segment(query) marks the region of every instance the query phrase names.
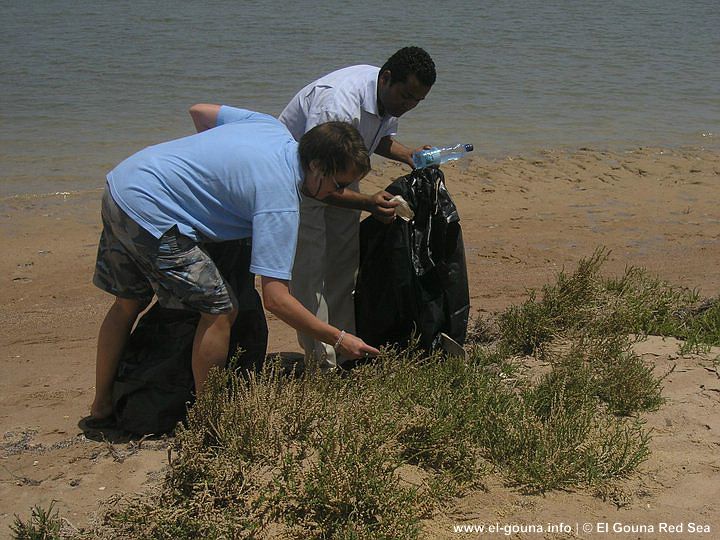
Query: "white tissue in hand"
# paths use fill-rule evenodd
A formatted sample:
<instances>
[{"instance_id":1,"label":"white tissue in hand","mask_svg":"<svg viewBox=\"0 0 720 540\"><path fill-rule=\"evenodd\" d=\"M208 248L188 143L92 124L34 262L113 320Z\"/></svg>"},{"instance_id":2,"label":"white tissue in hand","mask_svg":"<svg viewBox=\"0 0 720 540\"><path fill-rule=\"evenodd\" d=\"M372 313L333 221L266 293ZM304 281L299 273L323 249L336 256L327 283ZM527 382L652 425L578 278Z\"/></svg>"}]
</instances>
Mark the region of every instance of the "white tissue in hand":
<instances>
[{"instance_id":1,"label":"white tissue in hand","mask_svg":"<svg viewBox=\"0 0 720 540\"><path fill-rule=\"evenodd\" d=\"M389 201L397 201L401 204L395 207L395 211L396 215L400 217L406 221L409 221L414 218L414 211L410 207L407 201L400 195L396 195Z\"/></svg>"}]
</instances>

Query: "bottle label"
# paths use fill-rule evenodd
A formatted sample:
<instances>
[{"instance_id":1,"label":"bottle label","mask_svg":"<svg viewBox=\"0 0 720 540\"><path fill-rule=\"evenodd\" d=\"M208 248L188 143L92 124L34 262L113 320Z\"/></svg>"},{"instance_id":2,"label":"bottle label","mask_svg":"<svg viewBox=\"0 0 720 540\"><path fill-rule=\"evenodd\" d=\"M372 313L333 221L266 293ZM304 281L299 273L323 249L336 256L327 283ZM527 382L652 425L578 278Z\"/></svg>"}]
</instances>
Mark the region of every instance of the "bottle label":
<instances>
[{"instance_id":1,"label":"bottle label","mask_svg":"<svg viewBox=\"0 0 720 540\"><path fill-rule=\"evenodd\" d=\"M425 166L438 165L440 164L441 150L439 149L431 149L423 151L423 157L425 162Z\"/></svg>"}]
</instances>

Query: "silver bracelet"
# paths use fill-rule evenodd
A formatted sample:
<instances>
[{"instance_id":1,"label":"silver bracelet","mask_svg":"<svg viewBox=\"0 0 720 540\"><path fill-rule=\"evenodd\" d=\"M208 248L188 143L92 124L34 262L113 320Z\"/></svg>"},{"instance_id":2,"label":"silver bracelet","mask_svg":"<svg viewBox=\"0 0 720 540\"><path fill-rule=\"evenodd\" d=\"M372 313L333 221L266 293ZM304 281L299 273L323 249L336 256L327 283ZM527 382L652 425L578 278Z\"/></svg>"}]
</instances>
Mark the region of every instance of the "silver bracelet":
<instances>
[{"instance_id":1,"label":"silver bracelet","mask_svg":"<svg viewBox=\"0 0 720 540\"><path fill-rule=\"evenodd\" d=\"M334 346L334 350L337 351L343 340L346 334L347 333L343 330L341 330L337 341Z\"/></svg>"}]
</instances>

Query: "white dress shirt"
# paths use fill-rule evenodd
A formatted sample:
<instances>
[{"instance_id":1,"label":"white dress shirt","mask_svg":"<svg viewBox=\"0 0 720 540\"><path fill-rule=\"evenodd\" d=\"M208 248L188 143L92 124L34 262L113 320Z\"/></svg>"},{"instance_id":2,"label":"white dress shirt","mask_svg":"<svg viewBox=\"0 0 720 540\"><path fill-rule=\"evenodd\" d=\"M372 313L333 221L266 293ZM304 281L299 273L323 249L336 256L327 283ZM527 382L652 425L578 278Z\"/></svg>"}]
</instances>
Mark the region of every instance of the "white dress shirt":
<instances>
[{"instance_id":1,"label":"white dress shirt","mask_svg":"<svg viewBox=\"0 0 720 540\"><path fill-rule=\"evenodd\" d=\"M390 116L381 117L378 112L377 93L377 83L379 68L368 65L357 65L335 71L309 84L296 94L279 116L279 120L284 123L295 139L299 141L303 134L318 124L330 121L343 121L351 123L360 133L369 153L372 154L382 138L389 135L394 136L397 132L398 122L397 118Z\"/></svg>"}]
</instances>

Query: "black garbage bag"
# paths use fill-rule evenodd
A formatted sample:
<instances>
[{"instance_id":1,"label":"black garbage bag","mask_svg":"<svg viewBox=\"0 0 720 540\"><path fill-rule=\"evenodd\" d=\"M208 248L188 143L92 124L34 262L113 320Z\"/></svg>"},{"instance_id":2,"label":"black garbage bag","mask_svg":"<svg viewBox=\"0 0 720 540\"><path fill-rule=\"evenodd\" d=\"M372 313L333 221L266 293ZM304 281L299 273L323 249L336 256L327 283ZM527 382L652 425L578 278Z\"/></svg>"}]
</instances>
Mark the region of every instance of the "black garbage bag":
<instances>
[{"instance_id":1,"label":"black garbage bag","mask_svg":"<svg viewBox=\"0 0 720 540\"><path fill-rule=\"evenodd\" d=\"M418 338L420 346L429 351L441 346L440 334L444 333L461 345L465 343L469 313L469 295L467 273L460 221L456 207L446 188L442 171L437 168L426 168L397 179L385 190L394 195L402 195L416 215L408 222L399 218L388 226L370 216L360 223L360 263L355 292L356 329L359 336L371 346L391 345L406 347L413 334Z\"/></svg>"},{"instance_id":2,"label":"black garbage bag","mask_svg":"<svg viewBox=\"0 0 720 540\"><path fill-rule=\"evenodd\" d=\"M194 400L194 383L191 365L193 339L199 318L198 312L163 308L156 303L140 319L130 337L119 365L113 388L113 404L117 427L134 434L159 434L171 432L178 422L185 418L188 407ZM245 370L260 370L267 350L268 329L261 300L254 286L254 275L249 272L251 248L247 242L231 241L203 245L238 299L239 312L231 331L229 358L240 348L245 352L239 357L237 367Z\"/></svg>"}]
</instances>

